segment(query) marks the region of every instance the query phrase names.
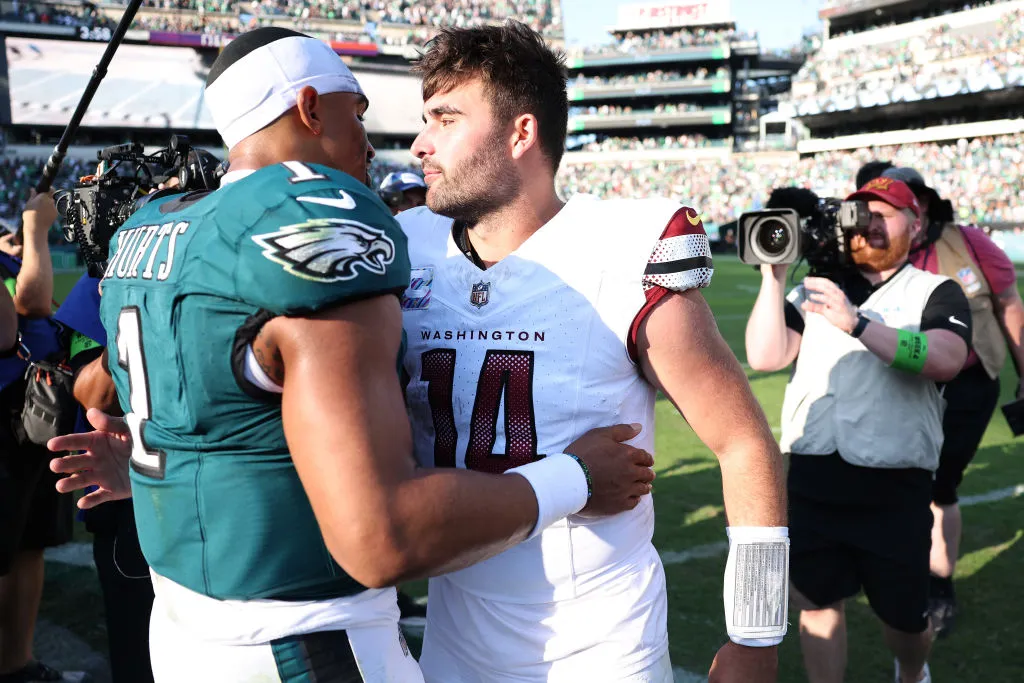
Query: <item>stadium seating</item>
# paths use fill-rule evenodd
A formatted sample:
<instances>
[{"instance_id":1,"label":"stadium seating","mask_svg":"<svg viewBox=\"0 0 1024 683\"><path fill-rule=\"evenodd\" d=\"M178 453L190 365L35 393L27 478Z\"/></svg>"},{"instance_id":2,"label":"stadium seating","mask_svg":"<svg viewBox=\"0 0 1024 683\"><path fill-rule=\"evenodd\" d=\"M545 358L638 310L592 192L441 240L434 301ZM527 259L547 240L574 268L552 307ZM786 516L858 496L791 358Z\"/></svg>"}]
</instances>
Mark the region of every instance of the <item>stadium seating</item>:
<instances>
[{"instance_id":1,"label":"stadium seating","mask_svg":"<svg viewBox=\"0 0 1024 683\"><path fill-rule=\"evenodd\" d=\"M683 29L671 32L657 31L646 33L626 32L621 39L609 45L591 46L575 49L570 53L574 56L590 56L624 54L644 52L666 51L681 47L720 45L734 39L743 38L747 35L733 30Z\"/></svg>"},{"instance_id":2,"label":"stadium seating","mask_svg":"<svg viewBox=\"0 0 1024 683\"><path fill-rule=\"evenodd\" d=\"M564 197L581 191L605 197L625 197L668 196L700 209L708 223L719 224L735 219L744 211L761 208L774 187L796 185L813 189L822 196L843 196L853 191L854 177L863 162L881 158L918 169L943 197L951 199L962 223L1024 222L1024 134L993 138L872 148L853 151L828 152L797 160L796 155L734 155L719 163L702 158L667 161L638 161L574 164L568 156L559 173L559 187Z\"/></svg>"},{"instance_id":3,"label":"stadium seating","mask_svg":"<svg viewBox=\"0 0 1024 683\"><path fill-rule=\"evenodd\" d=\"M508 0L499 4L486 0L431 0L427 2L411 2L400 0L267 0L261 2L244 2L237 0L147 0L133 24L134 29L157 31L238 34L261 25L282 20L301 30L311 30L309 22L345 22L329 32L334 40L375 41L389 45L424 44L439 26L469 26L502 21L507 18L516 18L547 35L559 37L562 31L560 0ZM5 20L33 23L76 25L80 16L50 6L28 2L16 4L16 10L3 15ZM408 26L419 30L378 32L377 26L392 27ZM122 1L104 3L104 8L126 4Z\"/></svg>"},{"instance_id":4,"label":"stadium seating","mask_svg":"<svg viewBox=\"0 0 1024 683\"><path fill-rule=\"evenodd\" d=\"M992 15L999 5L965 13L956 22L932 20L930 27L915 31L913 24L898 33L872 32L880 35L878 42L866 42L872 34L859 34L850 39L839 38L828 43L818 52L810 57L795 77L791 101L800 116L919 100L1014 87L1024 82L1024 60L1019 52L1024 42L1024 12L1007 3L1005 12Z\"/></svg>"},{"instance_id":5,"label":"stadium seating","mask_svg":"<svg viewBox=\"0 0 1024 683\"><path fill-rule=\"evenodd\" d=\"M649 83L729 78L730 74L728 68L722 67L711 73L707 68L702 67L689 72L656 70L643 74L618 75L613 77L585 77L582 73L570 81L570 86L574 87L595 86L638 85Z\"/></svg>"}]
</instances>

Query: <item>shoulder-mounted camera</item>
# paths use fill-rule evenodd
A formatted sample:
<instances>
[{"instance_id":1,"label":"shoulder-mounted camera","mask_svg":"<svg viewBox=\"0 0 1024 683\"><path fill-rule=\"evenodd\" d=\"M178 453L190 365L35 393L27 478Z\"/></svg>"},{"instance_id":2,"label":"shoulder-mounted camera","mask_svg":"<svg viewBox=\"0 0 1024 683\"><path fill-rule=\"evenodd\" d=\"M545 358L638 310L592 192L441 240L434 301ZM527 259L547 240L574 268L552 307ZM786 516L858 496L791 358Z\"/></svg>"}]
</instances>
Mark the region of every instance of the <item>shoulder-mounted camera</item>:
<instances>
[{"instance_id":1,"label":"shoulder-mounted camera","mask_svg":"<svg viewBox=\"0 0 1024 683\"><path fill-rule=\"evenodd\" d=\"M105 270L110 240L119 227L136 211L154 198L180 193L216 190L226 169L221 161L205 150L192 147L185 135L172 135L168 147L146 155L141 144L131 143L104 148L97 155L99 166L96 174L80 178L71 189L58 191L55 199L66 239L77 245L92 277L102 277ZM175 187L165 187L173 178L178 182ZM155 191L163 184L165 189Z\"/></svg>"}]
</instances>

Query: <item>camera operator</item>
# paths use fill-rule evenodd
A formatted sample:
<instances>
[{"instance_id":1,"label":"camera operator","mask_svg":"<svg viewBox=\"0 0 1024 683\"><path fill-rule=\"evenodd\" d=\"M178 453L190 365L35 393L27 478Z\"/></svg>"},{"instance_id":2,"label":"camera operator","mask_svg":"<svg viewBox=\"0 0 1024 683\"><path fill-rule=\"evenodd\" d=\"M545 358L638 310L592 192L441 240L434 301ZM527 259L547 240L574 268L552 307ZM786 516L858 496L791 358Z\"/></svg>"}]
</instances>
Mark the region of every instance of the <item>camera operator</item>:
<instances>
[{"instance_id":1,"label":"camera operator","mask_svg":"<svg viewBox=\"0 0 1024 683\"><path fill-rule=\"evenodd\" d=\"M4 346L9 350L0 356L0 467L7 472L9 490L5 496L5 517L0 522L0 681L63 681L61 673L34 659L32 649L35 624L42 596L44 577L44 549L71 541L73 503L70 495L59 495L55 489L56 477L49 472L47 450L27 439L21 420L27 382L25 376L29 358L43 359L60 351L58 329L50 319L53 288L52 264L47 239L48 233L58 214L50 193L32 194L24 209L20 259L0 252L0 272L17 314L17 332L21 342Z\"/></svg>"},{"instance_id":2,"label":"camera operator","mask_svg":"<svg viewBox=\"0 0 1024 683\"><path fill-rule=\"evenodd\" d=\"M79 514L88 531L93 534L93 555L103 597L112 683L151 683L153 679L149 651L149 623L154 596L148 565L142 553L136 528L132 500L109 501ZM105 368L107 336L99 316L100 294L100 279L84 273L53 317L70 330L69 363L74 373L74 397L81 407L75 431L79 433L93 431L84 416L86 409L96 408L114 415L122 414L114 385Z\"/></svg>"},{"instance_id":3,"label":"camera operator","mask_svg":"<svg viewBox=\"0 0 1024 683\"><path fill-rule=\"evenodd\" d=\"M940 638L951 632L956 614L956 603L952 577L959 552L962 524L957 492L967 466L974 457L998 402L1000 391L999 375L1005 362L1007 344L1019 375L1024 368L1024 306L1017 288L1015 267L1003 250L978 228L957 225L951 204L926 184L922 176L911 168L888 168L881 175L905 182L916 195L921 206L923 230L913 245L909 260L917 268L949 277L960 285L969 301L972 318L972 350L960 374L946 386L943 394L947 404L943 420L944 442L933 486L932 511L935 519L932 533L930 610L933 627ZM1023 376L1016 392L1018 398L1024 396Z\"/></svg>"},{"instance_id":4,"label":"camera operator","mask_svg":"<svg viewBox=\"0 0 1024 683\"><path fill-rule=\"evenodd\" d=\"M842 682L846 663L846 629L843 601L863 589L873 609L884 624L885 642L896 657L897 681L931 681L926 663L931 641L927 620L931 482L941 449L943 401L937 383L952 380L967 358L971 311L962 290L950 279L918 270L907 263L911 241L921 225L919 204L911 189L897 180L879 177L847 198L866 202L872 218L866 229L846 236L853 266L829 279L810 276L784 297L785 266L762 266L762 285L746 330L746 351L752 369L775 372L796 361L783 405L781 446L790 456L789 479L792 603L800 611L801 646L811 683Z\"/></svg>"}]
</instances>

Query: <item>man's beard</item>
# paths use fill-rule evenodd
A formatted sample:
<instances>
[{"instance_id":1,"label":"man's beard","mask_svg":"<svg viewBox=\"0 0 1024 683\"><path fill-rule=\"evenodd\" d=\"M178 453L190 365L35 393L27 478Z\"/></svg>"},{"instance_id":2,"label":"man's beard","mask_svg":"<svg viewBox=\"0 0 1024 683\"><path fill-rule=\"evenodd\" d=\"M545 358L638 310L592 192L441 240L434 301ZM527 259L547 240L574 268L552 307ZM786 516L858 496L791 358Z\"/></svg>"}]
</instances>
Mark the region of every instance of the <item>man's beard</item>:
<instances>
[{"instance_id":1,"label":"man's beard","mask_svg":"<svg viewBox=\"0 0 1024 683\"><path fill-rule=\"evenodd\" d=\"M900 265L907 257L909 253L911 240L908 231L893 239L887 240L888 245L883 248L871 246L866 236L859 234L851 238L850 245L851 258L860 270L877 273L888 271Z\"/></svg>"},{"instance_id":2,"label":"man's beard","mask_svg":"<svg viewBox=\"0 0 1024 683\"><path fill-rule=\"evenodd\" d=\"M471 157L455 168L433 167L428 159L424 170L441 171L441 176L427 192L427 205L431 211L471 225L476 223L486 216L508 205L520 191L521 183L514 169L502 159L500 150L505 137L497 130Z\"/></svg>"}]
</instances>

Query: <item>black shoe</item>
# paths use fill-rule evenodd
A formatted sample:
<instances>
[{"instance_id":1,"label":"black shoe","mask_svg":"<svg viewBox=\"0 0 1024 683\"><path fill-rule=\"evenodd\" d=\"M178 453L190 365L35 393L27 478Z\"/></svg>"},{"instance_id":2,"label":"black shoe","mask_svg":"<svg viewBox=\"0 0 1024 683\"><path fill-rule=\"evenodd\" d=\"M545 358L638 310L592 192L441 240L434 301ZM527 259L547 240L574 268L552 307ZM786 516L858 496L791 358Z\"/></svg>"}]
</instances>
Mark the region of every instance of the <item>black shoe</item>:
<instances>
[{"instance_id":1,"label":"black shoe","mask_svg":"<svg viewBox=\"0 0 1024 683\"><path fill-rule=\"evenodd\" d=\"M403 622L412 618L425 619L426 615L426 606L418 604L413 598L399 590L397 600L400 612L400 618Z\"/></svg>"},{"instance_id":2,"label":"black shoe","mask_svg":"<svg viewBox=\"0 0 1024 683\"><path fill-rule=\"evenodd\" d=\"M944 638L950 635L953 630L957 611L955 598L949 597L933 598L929 599L929 614L931 622L936 638Z\"/></svg>"}]
</instances>

